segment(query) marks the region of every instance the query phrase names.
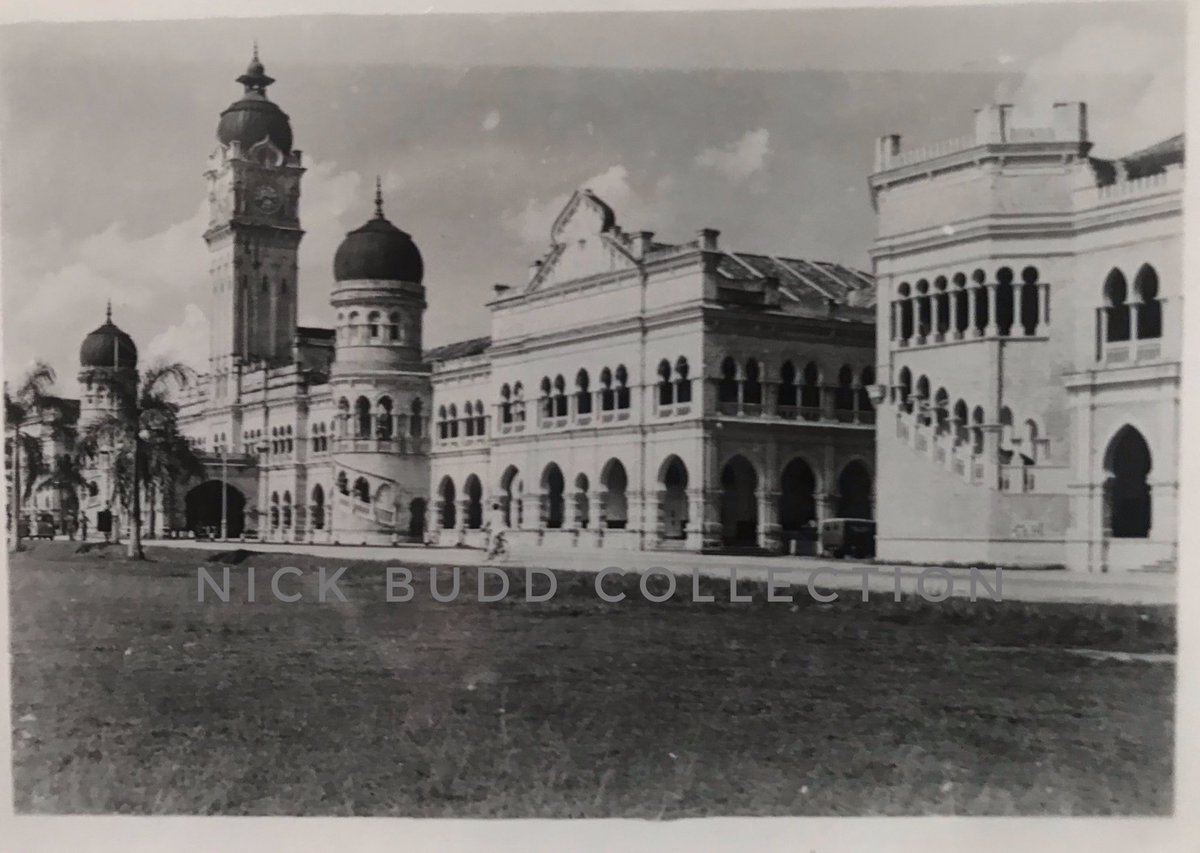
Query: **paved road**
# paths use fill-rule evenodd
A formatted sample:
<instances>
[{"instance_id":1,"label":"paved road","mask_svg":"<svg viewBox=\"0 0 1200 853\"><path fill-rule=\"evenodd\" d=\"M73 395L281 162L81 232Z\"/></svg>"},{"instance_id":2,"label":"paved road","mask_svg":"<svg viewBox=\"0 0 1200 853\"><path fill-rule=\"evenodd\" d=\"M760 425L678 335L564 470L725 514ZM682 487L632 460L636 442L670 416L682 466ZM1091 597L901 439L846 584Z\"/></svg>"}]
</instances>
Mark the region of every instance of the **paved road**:
<instances>
[{"instance_id":1,"label":"paved road","mask_svg":"<svg viewBox=\"0 0 1200 853\"><path fill-rule=\"evenodd\" d=\"M536 549L515 553L493 563L486 560L483 552L475 549L411 546L387 547L277 543L196 542L190 540L156 540L145 543L152 546L214 550L244 549L261 552L301 554L336 559L391 561L404 565L451 566L493 565L511 571L531 567L595 573L609 567L642 572L658 567L680 576L681 589L688 590L694 573L707 578L731 579L764 581L772 571L778 582L805 586L810 580L820 596L832 590L842 590L842 595L861 595L866 571L869 596L892 594L898 584L903 592L914 593L922 583L925 597L939 598L945 586L944 575L953 577L951 594L958 596L972 595L971 570L889 566L821 558L707 555L681 552L551 551ZM1162 604L1176 603L1176 577L1171 574L1134 573L1094 574L1041 570L1004 570L999 581L998 593L1004 600ZM975 593L980 599L993 596L982 584L998 587L994 570L975 572ZM808 595L802 588L796 595Z\"/></svg>"}]
</instances>

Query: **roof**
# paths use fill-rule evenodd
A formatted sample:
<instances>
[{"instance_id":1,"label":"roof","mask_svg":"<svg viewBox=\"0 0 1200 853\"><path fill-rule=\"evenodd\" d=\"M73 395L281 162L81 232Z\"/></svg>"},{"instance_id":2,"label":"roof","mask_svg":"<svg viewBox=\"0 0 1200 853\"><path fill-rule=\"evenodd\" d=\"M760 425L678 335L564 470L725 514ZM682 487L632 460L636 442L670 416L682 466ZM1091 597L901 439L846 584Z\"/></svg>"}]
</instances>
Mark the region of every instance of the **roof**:
<instances>
[{"instance_id":1,"label":"roof","mask_svg":"<svg viewBox=\"0 0 1200 853\"><path fill-rule=\"evenodd\" d=\"M424 355L424 360L430 362L443 361L480 355L490 347L491 337L479 337L466 340L455 342L427 350Z\"/></svg>"},{"instance_id":2,"label":"roof","mask_svg":"<svg viewBox=\"0 0 1200 853\"><path fill-rule=\"evenodd\" d=\"M1106 186L1120 179L1135 179L1163 172L1168 166L1184 164L1185 155L1185 134L1179 134L1114 160L1107 160L1096 158L1088 158L1099 185Z\"/></svg>"},{"instance_id":3,"label":"roof","mask_svg":"<svg viewBox=\"0 0 1200 853\"><path fill-rule=\"evenodd\" d=\"M786 310L790 301L794 306L809 307L824 313L829 302L867 307L874 304L874 282L871 276L836 263L748 253L723 251L717 266L717 273L729 279L776 278L786 298L781 307Z\"/></svg>"}]
</instances>

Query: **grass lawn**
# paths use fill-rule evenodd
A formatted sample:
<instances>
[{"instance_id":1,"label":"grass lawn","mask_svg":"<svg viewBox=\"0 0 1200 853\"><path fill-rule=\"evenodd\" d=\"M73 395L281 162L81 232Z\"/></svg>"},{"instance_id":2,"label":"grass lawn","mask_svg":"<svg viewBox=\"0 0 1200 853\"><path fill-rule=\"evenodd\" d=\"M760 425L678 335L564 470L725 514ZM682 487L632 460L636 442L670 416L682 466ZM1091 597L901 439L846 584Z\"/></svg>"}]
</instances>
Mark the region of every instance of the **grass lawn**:
<instances>
[{"instance_id":1,"label":"grass lawn","mask_svg":"<svg viewBox=\"0 0 1200 853\"><path fill-rule=\"evenodd\" d=\"M1173 659L1084 656L1071 648L1148 653L1175 651L1175 609L1163 607L1001 602L856 600L850 594L824 606L799 593L794 604L728 602L727 587L714 583L715 604L691 603L689 583L665 605L643 601L631 576L624 603L605 604L592 593L593 576L559 573L559 593L550 603L525 604L517 577L509 599L490 605L474 600L475 572L463 569L464 596L450 604L432 602L423 569L411 603L385 602L382 563L352 562L340 583L347 603L281 603L266 595L274 567L333 565L331 560L283 555L237 555L233 601L197 603L197 566L221 575L212 553L151 549L152 563L129 563L117 547L78 553L76 543L39 543L10 561L15 809L28 813L334 814L485 817L682 817L715 815L1016 814L1164 814L1172 811ZM259 601L245 601L244 576L247 565L258 568ZM284 583L315 597L316 578Z\"/></svg>"}]
</instances>

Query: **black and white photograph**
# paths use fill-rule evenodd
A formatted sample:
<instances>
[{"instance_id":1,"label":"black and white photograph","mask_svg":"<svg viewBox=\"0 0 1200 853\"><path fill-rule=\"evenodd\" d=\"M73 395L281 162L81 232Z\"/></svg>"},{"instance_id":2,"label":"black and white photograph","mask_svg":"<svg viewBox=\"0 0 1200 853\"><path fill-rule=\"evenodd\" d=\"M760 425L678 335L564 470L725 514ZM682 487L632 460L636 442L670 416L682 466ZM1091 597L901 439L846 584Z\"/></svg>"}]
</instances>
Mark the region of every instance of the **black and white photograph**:
<instances>
[{"instance_id":1,"label":"black and white photograph","mask_svg":"<svg viewBox=\"0 0 1200 853\"><path fill-rule=\"evenodd\" d=\"M526 823L558 834L552 849L585 849L588 829L660 834L653 849L930 849L933 837L876 835L838 844L810 828L862 826L861 818L1154 818L1085 825L1113 850L1182 850L1178 586L1187 573L1184 442L1185 260L1185 3L1079 2L745 8L487 10L185 7L8 14L0 27L0 290L5 405L8 811L31 849L61 849L39 834L59 817L319 818L306 843L357 849L342 818L371 818L372 831L464 831L453 849L492 849ZM1002 844L994 823L958 821L956 849ZM177 824L143 849L179 849L198 840ZM1072 849L1046 822L1020 848ZM77 836L73 849L108 849L115 837L100 829Z\"/></svg>"}]
</instances>

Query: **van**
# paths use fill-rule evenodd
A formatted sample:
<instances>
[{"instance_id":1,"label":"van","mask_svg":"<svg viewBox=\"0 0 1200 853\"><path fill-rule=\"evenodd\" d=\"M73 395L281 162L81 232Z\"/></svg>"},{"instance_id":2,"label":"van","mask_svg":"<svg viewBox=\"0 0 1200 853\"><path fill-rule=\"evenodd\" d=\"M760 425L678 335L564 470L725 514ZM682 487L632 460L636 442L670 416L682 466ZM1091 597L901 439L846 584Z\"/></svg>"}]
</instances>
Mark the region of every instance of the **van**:
<instances>
[{"instance_id":1,"label":"van","mask_svg":"<svg viewBox=\"0 0 1200 853\"><path fill-rule=\"evenodd\" d=\"M820 527L820 543L821 551L824 555L841 558L846 556L857 557L873 557L875 553L875 539L876 525L874 521L869 519L835 518L822 521Z\"/></svg>"}]
</instances>

